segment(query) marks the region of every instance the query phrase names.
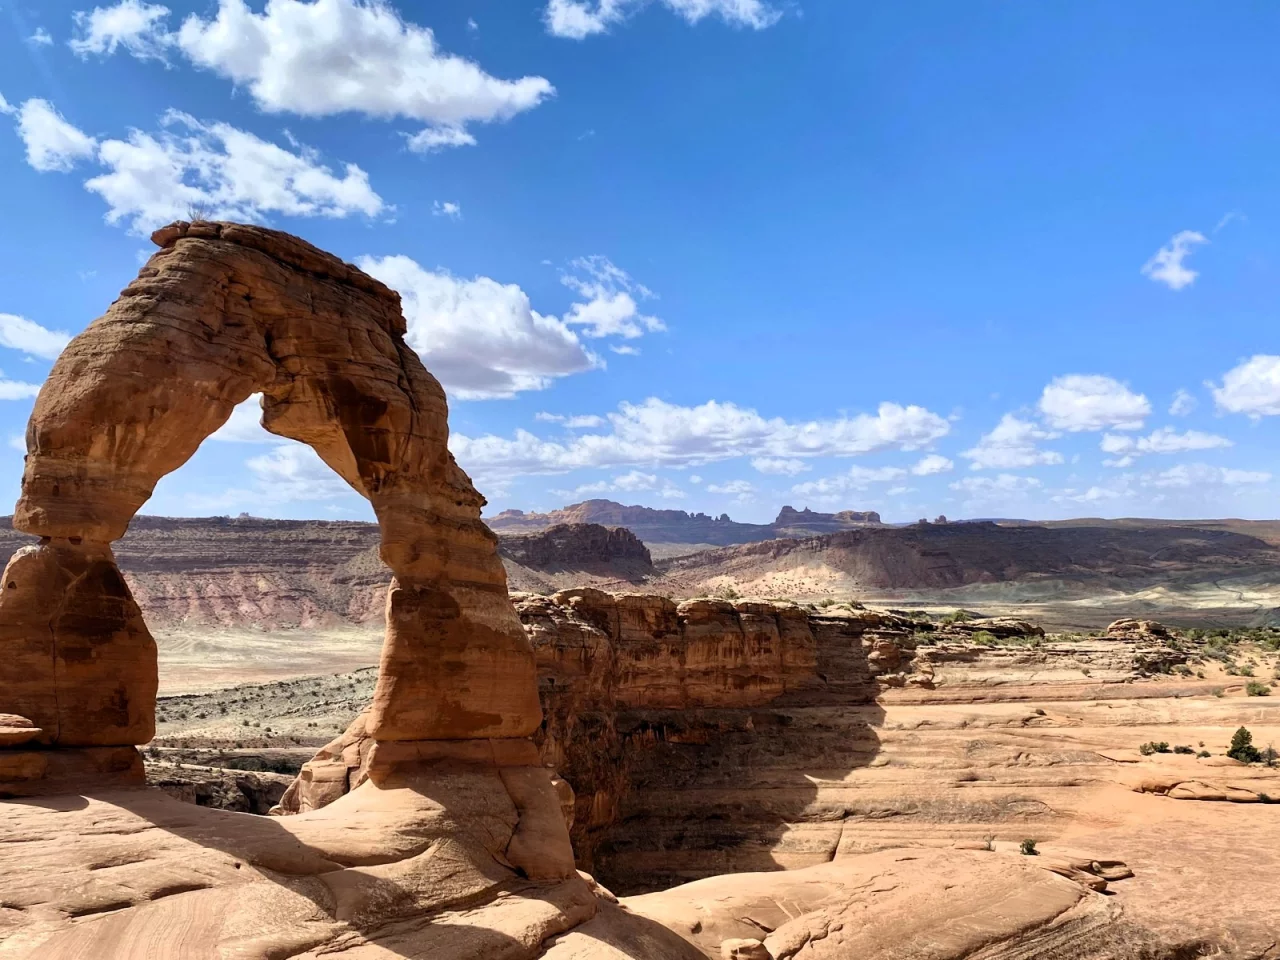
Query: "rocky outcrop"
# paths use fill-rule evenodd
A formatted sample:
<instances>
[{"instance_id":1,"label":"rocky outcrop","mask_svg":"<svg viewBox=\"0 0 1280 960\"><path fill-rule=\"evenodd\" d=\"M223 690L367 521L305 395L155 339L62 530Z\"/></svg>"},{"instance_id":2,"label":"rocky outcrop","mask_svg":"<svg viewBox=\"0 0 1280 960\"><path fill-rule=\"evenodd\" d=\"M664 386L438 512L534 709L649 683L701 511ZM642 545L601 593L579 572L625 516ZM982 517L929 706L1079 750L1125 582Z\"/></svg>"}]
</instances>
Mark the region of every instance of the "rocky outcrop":
<instances>
[{"instance_id":1,"label":"rocky outcrop","mask_svg":"<svg viewBox=\"0 0 1280 960\"><path fill-rule=\"evenodd\" d=\"M540 533L502 538L500 549L504 557L523 565L546 570L558 567L576 569L592 565L632 564L639 570L653 568L649 552L635 534L624 528L609 528L596 524L560 524Z\"/></svg>"},{"instance_id":2,"label":"rocky outcrop","mask_svg":"<svg viewBox=\"0 0 1280 960\"><path fill-rule=\"evenodd\" d=\"M685 593L730 586L742 593L794 596L858 596L881 591L917 591L927 593L993 583L1019 583L1061 600L1096 595L1107 588L1133 589L1181 580L1204 584L1218 578L1252 575L1271 583L1280 560L1280 548L1261 537L1207 525L1089 526L1003 525L989 521L888 527L864 526L841 532L725 547L661 561L655 566L674 591Z\"/></svg>"},{"instance_id":3,"label":"rocky outcrop","mask_svg":"<svg viewBox=\"0 0 1280 960\"><path fill-rule=\"evenodd\" d=\"M359 271L291 236L237 224L178 223L153 237L161 248L107 313L70 342L40 392L27 431L28 453L14 526L43 539L10 559L0 600L0 638L10 655L0 667L5 708L41 728L41 743L68 746L129 745L149 741L154 728L155 646L111 551L160 478L177 469L250 393L263 393L263 425L271 432L307 443L354 488L369 498L379 519L382 559L394 574L387 595L387 634L369 728L382 741L526 736L539 723L532 652L508 603L495 538L478 519L483 501L448 453L445 394L405 343L398 295Z\"/></svg>"}]
</instances>

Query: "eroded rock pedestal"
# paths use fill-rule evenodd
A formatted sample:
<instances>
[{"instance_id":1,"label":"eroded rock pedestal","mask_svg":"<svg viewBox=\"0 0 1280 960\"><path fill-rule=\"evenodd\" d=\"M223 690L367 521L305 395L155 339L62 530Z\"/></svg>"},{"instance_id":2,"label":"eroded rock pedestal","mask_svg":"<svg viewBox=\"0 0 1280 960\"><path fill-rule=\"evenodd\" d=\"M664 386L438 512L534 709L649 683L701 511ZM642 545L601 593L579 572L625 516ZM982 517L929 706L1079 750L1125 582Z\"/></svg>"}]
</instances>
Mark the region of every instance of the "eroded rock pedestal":
<instances>
[{"instance_id":1,"label":"eroded rock pedestal","mask_svg":"<svg viewBox=\"0 0 1280 960\"><path fill-rule=\"evenodd\" d=\"M45 804L6 810L10 841L51 841L37 862L7 863L0 877L0 953L49 957L147 957L162 938L166 957L292 957L321 944L357 943L371 928L508 897L554 900L554 906L502 912L500 938L416 936L432 956L498 955L507 935L529 946L594 914L596 898L576 874L560 796L529 737L541 723L532 650L510 602L494 536L480 521L481 498L449 453L444 391L406 344L398 294L352 267L287 234L232 223L174 223L152 237L161 248L107 312L67 345L38 396L27 430L27 457L14 526L41 539L9 560L0 591L0 798L59 794ZM379 680L367 719L367 777L339 803L288 824L178 807L148 791L117 791L144 783L137 747L155 735L156 647L110 550L161 478L184 464L241 402L260 392L266 430L307 444L373 506L380 528L382 558L392 571ZM112 919L81 930L73 921L84 914L120 910ZM52 824L39 813L87 809L97 813ZM83 829L104 839L66 846Z\"/></svg>"},{"instance_id":2,"label":"eroded rock pedestal","mask_svg":"<svg viewBox=\"0 0 1280 960\"><path fill-rule=\"evenodd\" d=\"M27 430L28 453L14 525L42 539L9 561L0 597L0 711L24 718L39 732L0 760L0 790L11 795L58 791L70 785L60 770L77 749L85 778L135 783L140 769L120 755L83 752L146 743L154 733L156 648L110 551L161 477L181 466L246 397L261 392L264 425L270 432L305 443L372 504L380 525L382 558L392 570L381 677L369 720L370 735L384 741L525 738L540 724L532 652L509 602L495 539L478 519L483 500L447 452L447 411L443 390L405 343L398 295L363 273L287 234L232 224L179 222L153 237L161 248L117 301L66 348L41 391ZM40 747L63 749L61 761L32 759Z\"/></svg>"}]
</instances>

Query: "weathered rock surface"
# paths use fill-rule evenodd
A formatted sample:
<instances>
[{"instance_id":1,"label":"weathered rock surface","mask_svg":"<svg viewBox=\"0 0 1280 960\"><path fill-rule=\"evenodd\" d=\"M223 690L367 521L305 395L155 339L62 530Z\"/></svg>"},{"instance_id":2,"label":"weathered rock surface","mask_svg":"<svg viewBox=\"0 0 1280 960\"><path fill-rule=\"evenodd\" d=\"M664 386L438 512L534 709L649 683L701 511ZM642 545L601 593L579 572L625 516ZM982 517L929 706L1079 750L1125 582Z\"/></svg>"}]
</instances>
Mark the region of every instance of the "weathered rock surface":
<instances>
[{"instance_id":1,"label":"weathered rock surface","mask_svg":"<svg viewBox=\"0 0 1280 960\"><path fill-rule=\"evenodd\" d=\"M533 655L509 604L495 538L478 519L483 501L448 453L445 395L405 342L398 295L354 268L287 234L234 224L178 223L153 237L161 248L111 308L67 346L40 392L27 432L28 453L14 526L44 539L14 555L0 597L0 641L10 655L0 667L5 710L27 717L42 730L42 742L89 746L146 743L154 729L155 647L110 551L159 479L184 463L241 401L260 390L267 430L309 444L339 475L370 500L379 521L382 559L392 571L381 679L370 717L371 730L382 740L523 736L538 726Z\"/></svg>"}]
</instances>

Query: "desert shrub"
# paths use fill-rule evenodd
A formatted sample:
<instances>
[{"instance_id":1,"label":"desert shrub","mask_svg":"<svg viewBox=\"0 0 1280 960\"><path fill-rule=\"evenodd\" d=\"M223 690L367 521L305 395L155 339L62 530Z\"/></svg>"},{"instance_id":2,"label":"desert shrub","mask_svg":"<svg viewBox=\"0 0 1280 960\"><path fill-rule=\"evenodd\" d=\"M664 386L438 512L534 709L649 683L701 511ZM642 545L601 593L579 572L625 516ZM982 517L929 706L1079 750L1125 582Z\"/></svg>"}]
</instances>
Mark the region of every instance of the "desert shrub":
<instances>
[{"instance_id":1,"label":"desert shrub","mask_svg":"<svg viewBox=\"0 0 1280 960\"><path fill-rule=\"evenodd\" d=\"M1269 696L1271 692L1271 687L1263 683L1255 681L1249 681L1246 686L1246 692L1248 696Z\"/></svg>"},{"instance_id":2,"label":"desert shrub","mask_svg":"<svg viewBox=\"0 0 1280 960\"><path fill-rule=\"evenodd\" d=\"M1278 753L1273 744L1267 744L1269 745L1260 752L1260 759L1269 767L1275 767L1278 759L1280 759L1280 753Z\"/></svg>"},{"instance_id":3,"label":"desert shrub","mask_svg":"<svg viewBox=\"0 0 1280 960\"><path fill-rule=\"evenodd\" d=\"M1020 851L1023 855L1030 856L1038 855L1037 846L1037 840L1027 838L1020 843Z\"/></svg>"},{"instance_id":4,"label":"desert shrub","mask_svg":"<svg viewBox=\"0 0 1280 960\"><path fill-rule=\"evenodd\" d=\"M1149 741L1140 745L1139 750L1142 755L1147 756L1157 753L1170 753L1170 743L1162 741L1158 742L1154 741Z\"/></svg>"},{"instance_id":5,"label":"desert shrub","mask_svg":"<svg viewBox=\"0 0 1280 960\"><path fill-rule=\"evenodd\" d=\"M1177 745L1173 747L1173 754L1193 755L1195 752L1194 748L1188 745Z\"/></svg>"},{"instance_id":6,"label":"desert shrub","mask_svg":"<svg viewBox=\"0 0 1280 960\"><path fill-rule=\"evenodd\" d=\"M1242 726L1234 734L1226 756L1245 763L1259 762L1262 758L1261 752L1253 745L1251 732L1246 728Z\"/></svg>"},{"instance_id":7,"label":"desert shrub","mask_svg":"<svg viewBox=\"0 0 1280 960\"><path fill-rule=\"evenodd\" d=\"M984 837L985 850L990 851L995 851L995 846L994 848L995 835L988 835Z\"/></svg>"},{"instance_id":8,"label":"desert shrub","mask_svg":"<svg viewBox=\"0 0 1280 960\"><path fill-rule=\"evenodd\" d=\"M824 608L828 608L835 605L836 601L832 598L824 598L818 602L818 606Z\"/></svg>"},{"instance_id":9,"label":"desert shrub","mask_svg":"<svg viewBox=\"0 0 1280 960\"><path fill-rule=\"evenodd\" d=\"M728 600L732 600L739 599L742 595L731 585L724 585L717 590L715 594L715 599Z\"/></svg>"},{"instance_id":10,"label":"desert shrub","mask_svg":"<svg viewBox=\"0 0 1280 960\"><path fill-rule=\"evenodd\" d=\"M943 618L941 622L945 625L968 622L972 619L969 613L962 609L957 609Z\"/></svg>"},{"instance_id":11,"label":"desert shrub","mask_svg":"<svg viewBox=\"0 0 1280 960\"><path fill-rule=\"evenodd\" d=\"M1250 677L1254 676L1254 669L1252 665L1247 664L1239 668L1239 675L1246 677Z\"/></svg>"},{"instance_id":12,"label":"desert shrub","mask_svg":"<svg viewBox=\"0 0 1280 960\"><path fill-rule=\"evenodd\" d=\"M974 642L986 645L992 646L996 644L997 640L996 636L988 631L980 630L975 632L972 636Z\"/></svg>"},{"instance_id":13,"label":"desert shrub","mask_svg":"<svg viewBox=\"0 0 1280 960\"><path fill-rule=\"evenodd\" d=\"M1211 756L1211 753L1207 750L1202 749L1196 754L1198 758L1207 758Z\"/></svg>"}]
</instances>

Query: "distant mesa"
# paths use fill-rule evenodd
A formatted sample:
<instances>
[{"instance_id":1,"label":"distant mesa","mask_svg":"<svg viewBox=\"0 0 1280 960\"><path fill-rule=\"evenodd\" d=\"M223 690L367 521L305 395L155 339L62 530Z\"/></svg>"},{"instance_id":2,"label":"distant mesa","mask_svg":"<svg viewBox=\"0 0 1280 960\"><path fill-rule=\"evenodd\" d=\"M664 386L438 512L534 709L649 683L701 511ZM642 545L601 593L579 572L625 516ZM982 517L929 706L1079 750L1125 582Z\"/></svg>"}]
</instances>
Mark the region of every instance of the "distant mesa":
<instances>
[{"instance_id":1,"label":"distant mesa","mask_svg":"<svg viewBox=\"0 0 1280 960\"><path fill-rule=\"evenodd\" d=\"M736 523L726 513L713 518L710 514L623 504L605 499L592 499L545 513L506 510L487 520L490 527L501 535L543 532L557 525L593 523L612 528L625 527L647 544L676 543L728 546L782 538L803 538L882 524L879 514L873 511L843 511L836 513L819 513L807 508L799 511L784 505L773 524Z\"/></svg>"}]
</instances>

